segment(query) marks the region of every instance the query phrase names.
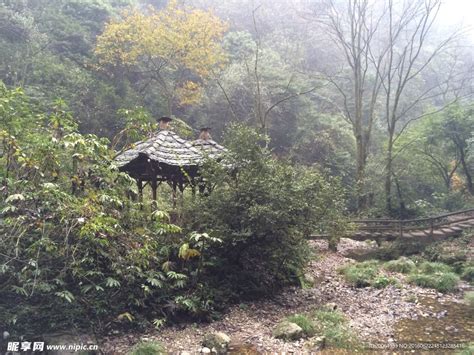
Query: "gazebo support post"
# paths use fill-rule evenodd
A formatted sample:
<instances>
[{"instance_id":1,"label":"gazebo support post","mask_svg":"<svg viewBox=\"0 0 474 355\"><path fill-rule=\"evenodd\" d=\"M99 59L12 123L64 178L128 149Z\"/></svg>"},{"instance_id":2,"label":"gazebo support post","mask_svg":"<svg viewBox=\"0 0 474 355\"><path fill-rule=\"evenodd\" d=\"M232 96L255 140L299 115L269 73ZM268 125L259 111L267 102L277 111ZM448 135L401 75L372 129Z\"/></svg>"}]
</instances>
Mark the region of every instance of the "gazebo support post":
<instances>
[{"instance_id":1,"label":"gazebo support post","mask_svg":"<svg viewBox=\"0 0 474 355\"><path fill-rule=\"evenodd\" d=\"M176 209L177 201L177 182L174 180L173 179L172 186L172 192L173 208Z\"/></svg>"},{"instance_id":2,"label":"gazebo support post","mask_svg":"<svg viewBox=\"0 0 474 355\"><path fill-rule=\"evenodd\" d=\"M137 180L138 194L138 200L141 204L143 201L143 180L139 179Z\"/></svg>"},{"instance_id":3,"label":"gazebo support post","mask_svg":"<svg viewBox=\"0 0 474 355\"><path fill-rule=\"evenodd\" d=\"M155 174L152 178L151 182L152 194L152 198L155 203L157 199L157 189L158 185L157 182L157 178Z\"/></svg>"}]
</instances>

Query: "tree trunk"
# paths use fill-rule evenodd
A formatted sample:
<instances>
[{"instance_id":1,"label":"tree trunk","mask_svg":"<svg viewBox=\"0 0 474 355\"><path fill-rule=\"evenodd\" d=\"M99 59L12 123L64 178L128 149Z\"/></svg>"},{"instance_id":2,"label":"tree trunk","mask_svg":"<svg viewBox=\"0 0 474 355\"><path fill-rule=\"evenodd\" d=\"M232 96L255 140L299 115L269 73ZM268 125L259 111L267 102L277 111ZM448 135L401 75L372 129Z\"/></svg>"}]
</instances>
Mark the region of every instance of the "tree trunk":
<instances>
[{"instance_id":1,"label":"tree trunk","mask_svg":"<svg viewBox=\"0 0 474 355\"><path fill-rule=\"evenodd\" d=\"M474 191L473 182L472 176L469 170L468 163L467 165L464 149L460 149L460 159L466 179L466 186L468 191L470 195L474 195Z\"/></svg>"},{"instance_id":2,"label":"tree trunk","mask_svg":"<svg viewBox=\"0 0 474 355\"><path fill-rule=\"evenodd\" d=\"M399 213L400 219L401 219L405 218L407 214L406 211L406 206L405 201L403 197L401 186L399 181L395 175L393 176L396 187L399 203Z\"/></svg>"},{"instance_id":3,"label":"tree trunk","mask_svg":"<svg viewBox=\"0 0 474 355\"><path fill-rule=\"evenodd\" d=\"M364 143L363 137L359 134L360 135L356 135L356 153L357 157L356 162L356 186L357 206L357 210L363 210L366 206L366 200L364 196L364 192L363 188L365 176L366 162L366 157L367 155L366 150L366 146Z\"/></svg>"},{"instance_id":4,"label":"tree trunk","mask_svg":"<svg viewBox=\"0 0 474 355\"><path fill-rule=\"evenodd\" d=\"M173 112L173 96L169 96L168 98L167 96L167 111L168 111L167 113L169 117L171 117Z\"/></svg>"},{"instance_id":5,"label":"tree trunk","mask_svg":"<svg viewBox=\"0 0 474 355\"><path fill-rule=\"evenodd\" d=\"M392 180L393 168L392 164L393 156L392 157L393 149L393 141L394 131L391 127L389 133L389 138L387 150L387 158L385 176L385 187L386 209L387 213L391 214L392 210L392 190L391 192L392 184Z\"/></svg>"}]
</instances>

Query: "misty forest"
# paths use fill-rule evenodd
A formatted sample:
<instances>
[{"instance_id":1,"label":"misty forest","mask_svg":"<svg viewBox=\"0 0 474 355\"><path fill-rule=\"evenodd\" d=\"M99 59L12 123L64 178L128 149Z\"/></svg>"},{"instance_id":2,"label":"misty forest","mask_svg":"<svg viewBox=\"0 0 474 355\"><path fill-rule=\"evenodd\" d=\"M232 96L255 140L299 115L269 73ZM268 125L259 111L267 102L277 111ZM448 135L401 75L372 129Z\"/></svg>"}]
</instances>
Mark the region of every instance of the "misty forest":
<instances>
[{"instance_id":1,"label":"misty forest","mask_svg":"<svg viewBox=\"0 0 474 355\"><path fill-rule=\"evenodd\" d=\"M51 354L215 354L314 353L330 354L418 352L470 354L474 351L474 135L473 97L474 31L461 15L469 12L468 0L0 0L0 354L40 353Z\"/></svg>"}]
</instances>

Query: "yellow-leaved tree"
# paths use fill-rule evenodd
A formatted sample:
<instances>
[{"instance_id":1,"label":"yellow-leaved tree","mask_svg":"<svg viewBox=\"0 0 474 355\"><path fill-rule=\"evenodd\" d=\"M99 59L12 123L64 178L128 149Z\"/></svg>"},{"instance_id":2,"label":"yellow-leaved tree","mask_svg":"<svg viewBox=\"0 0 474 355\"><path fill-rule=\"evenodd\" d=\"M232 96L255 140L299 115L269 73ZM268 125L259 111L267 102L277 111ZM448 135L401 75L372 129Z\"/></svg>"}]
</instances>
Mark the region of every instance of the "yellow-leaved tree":
<instances>
[{"instance_id":1,"label":"yellow-leaved tree","mask_svg":"<svg viewBox=\"0 0 474 355\"><path fill-rule=\"evenodd\" d=\"M128 66L138 68L146 76L148 80L156 82L161 88L160 93L166 98L168 114L171 115L175 104L182 105L189 105L199 102L202 95L202 83L209 78L213 70L221 67L225 64L226 56L220 42L227 27L223 21L208 11L179 6L175 0L171 0L165 8L160 10L151 7L144 13L136 9L130 9L122 13L121 18L112 20L106 25L103 33L98 37L95 50L101 66L115 65Z\"/></svg>"}]
</instances>

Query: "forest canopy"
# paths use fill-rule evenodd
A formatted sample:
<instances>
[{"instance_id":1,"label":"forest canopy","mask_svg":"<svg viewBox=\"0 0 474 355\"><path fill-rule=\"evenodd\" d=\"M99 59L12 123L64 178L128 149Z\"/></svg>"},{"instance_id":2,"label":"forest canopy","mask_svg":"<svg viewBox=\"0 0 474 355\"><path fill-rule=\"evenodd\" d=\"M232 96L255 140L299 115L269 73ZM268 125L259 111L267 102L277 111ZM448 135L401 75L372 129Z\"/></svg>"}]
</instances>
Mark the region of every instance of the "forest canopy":
<instances>
[{"instance_id":1,"label":"forest canopy","mask_svg":"<svg viewBox=\"0 0 474 355\"><path fill-rule=\"evenodd\" d=\"M304 268L311 256L306 239L315 232L329 235L332 248L349 220L356 217L413 218L473 207L474 129L472 91L473 43L466 28L446 28L439 19L444 7L440 0L389 1L355 0L274 1L160 0L0 0L0 300L0 328L35 331L45 326L54 329L90 321L99 333L115 327L162 325L168 321L215 318L227 306L242 299L270 295L288 284L305 285ZM201 128L211 128L214 139L226 147L225 163L207 162L200 169L200 178L208 184L203 194L181 193L179 200L164 183L155 202L150 201L148 187L142 202L133 178L118 169L113 157L159 130L155 120L163 115L172 117L172 130L191 142ZM48 313L48 325L40 320Z\"/></svg>"},{"instance_id":2,"label":"forest canopy","mask_svg":"<svg viewBox=\"0 0 474 355\"><path fill-rule=\"evenodd\" d=\"M271 138L270 147L276 155L307 165L312 165L341 177L351 193L349 200L351 210L366 213L404 215L449 210L458 191L472 193L472 131L461 125L451 125L467 132L459 135L457 155L462 157L445 158L441 165L452 165L452 176L459 184L449 184L438 159L426 155L407 156L404 152L427 151L427 145L413 135L420 131L419 126L433 121L432 115L449 122L452 104L465 114L469 123L471 117L472 45L467 32L461 28L446 28L441 21L442 3L436 0L413 2L409 4L363 0L344 2L324 0L307 3L264 3L254 6L249 2L221 4L210 0L189 2L130 0L125 1L99 0L50 1L46 2L2 0L0 16L4 20L0 32L0 76L8 88L22 87L34 100L49 105L59 98L65 101L78 121L80 131L112 138L125 129L133 113L145 112L150 118L172 114L195 129L205 125L211 127L218 138L228 124L239 122L255 126ZM436 138L440 145L456 144L445 134ZM404 169L407 163L418 169Z\"/></svg>"}]
</instances>

